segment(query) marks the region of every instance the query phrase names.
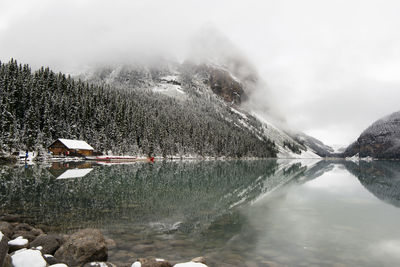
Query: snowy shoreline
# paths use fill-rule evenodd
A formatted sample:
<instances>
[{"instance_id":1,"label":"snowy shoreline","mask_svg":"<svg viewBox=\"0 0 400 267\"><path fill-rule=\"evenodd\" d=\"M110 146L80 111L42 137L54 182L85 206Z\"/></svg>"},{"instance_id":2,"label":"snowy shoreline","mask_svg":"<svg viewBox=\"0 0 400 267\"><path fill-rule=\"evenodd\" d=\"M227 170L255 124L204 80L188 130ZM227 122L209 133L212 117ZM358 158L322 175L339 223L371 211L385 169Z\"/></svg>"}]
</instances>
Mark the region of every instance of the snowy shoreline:
<instances>
[{"instance_id":1,"label":"snowy shoreline","mask_svg":"<svg viewBox=\"0 0 400 267\"><path fill-rule=\"evenodd\" d=\"M102 267L107 266L114 267L118 265L107 261L108 257L108 249L117 247L114 240L105 238L100 230L91 228L82 229L69 235L58 233L46 233L41 229L22 222L17 222L20 218L15 215L5 215L0 222L0 266L9 267L62 267L87 266ZM186 262L180 263L159 258L149 257L151 258L140 258L124 263L124 266L141 267L151 266L168 267L176 266L179 267L207 267L205 257L197 257Z\"/></svg>"}]
</instances>

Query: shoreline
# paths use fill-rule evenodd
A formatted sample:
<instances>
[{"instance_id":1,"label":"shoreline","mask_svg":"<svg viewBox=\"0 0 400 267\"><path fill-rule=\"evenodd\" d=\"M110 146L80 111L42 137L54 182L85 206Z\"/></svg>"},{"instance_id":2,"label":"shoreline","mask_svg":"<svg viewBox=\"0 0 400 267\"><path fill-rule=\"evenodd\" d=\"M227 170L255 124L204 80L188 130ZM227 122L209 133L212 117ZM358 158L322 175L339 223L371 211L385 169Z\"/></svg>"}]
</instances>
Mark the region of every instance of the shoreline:
<instances>
[{"instance_id":1,"label":"shoreline","mask_svg":"<svg viewBox=\"0 0 400 267\"><path fill-rule=\"evenodd\" d=\"M174 266L185 267L207 267L205 258L201 256L190 259L185 262L171 260L167 260L155 257L139 257L133 260L126 262L118 262L118 264L108 261L108 250L117 247L116 242L112 239L106 238L99 229L93 228L86 228L77 230L70 234L59 233L55 232L47 233L43 230L35 225L24 222L20 216L7 214L0 217L0 265L6 267L16 266L14 263L22 260L31 264L38 263L38 266L53 266L62 267L87 266L102 267L106 266L113 267L117 266L128 267L170 267ZM144 245L139 242L134 245Z\"/></svg>"}]
</instances>

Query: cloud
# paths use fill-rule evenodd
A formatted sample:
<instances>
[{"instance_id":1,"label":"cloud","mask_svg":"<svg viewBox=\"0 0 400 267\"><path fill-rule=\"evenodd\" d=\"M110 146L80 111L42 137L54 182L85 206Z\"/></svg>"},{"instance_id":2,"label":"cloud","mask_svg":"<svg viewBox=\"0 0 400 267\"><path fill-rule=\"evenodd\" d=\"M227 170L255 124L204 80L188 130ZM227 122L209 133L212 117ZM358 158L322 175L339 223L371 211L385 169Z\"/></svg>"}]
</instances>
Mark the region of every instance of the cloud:
<instances>
[{"instance_id":1,"label":"cloud","mask_svg":"<svg viewBox=\"0 0 400 267\"><path fill-rule=\"evenodd\" d=\"M190 43L196 33L206 25L214 25L239 49L235 53L246 58L248 65L257 70L262 83L258 84L250 103L259 109L275 111L276 116L282 116L290 126L314 135L327 143L344 145L351 142L366 127L376 119L399 109L396 99L400 99L400 77L397 72L400 67L400 38L398 31L400 24L398 13L400 2L393 0L380 1L376 0L346 0L330 1L308 0L303 1L291 0L273 1L239 0L235 1L187 0L106 1L84 0L57 1L45 0L32 1L24 0L5 0L0 2L0 60L7 61L12 57L36 67L47 65L56 70L72 72L91 64L127 61L136 62L142 59L157 56L171 57L180 60L185 59L191 48ZM225 46L216 44L216 51L224 51Z\"/></svg>"}]
</instances>

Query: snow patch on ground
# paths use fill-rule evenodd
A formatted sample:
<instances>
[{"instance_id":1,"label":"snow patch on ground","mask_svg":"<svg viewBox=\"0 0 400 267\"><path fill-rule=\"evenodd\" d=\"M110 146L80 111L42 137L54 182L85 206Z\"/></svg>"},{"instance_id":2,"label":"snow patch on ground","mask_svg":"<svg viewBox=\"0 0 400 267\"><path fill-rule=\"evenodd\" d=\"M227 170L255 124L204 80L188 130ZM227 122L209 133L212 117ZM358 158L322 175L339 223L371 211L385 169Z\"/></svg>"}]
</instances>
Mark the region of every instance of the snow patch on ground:
<instances>
[{"instance_id":1,"label":"snow patch on ground","mask_svg":"<svg viewBox=\"0 0 400 267\"><path fill-rule=\"evenodd\" d=\"M103 262L102 262L91 262L90 265L91 266L107 267L109 266L105 263Z\"/></svg>"},{"instance_id":2,"label":"snow patch on ground","mask_svg":"<svg viewBox=\"0 0 400 267\"><path fill-rule=\"evenodd\" d=\"M2 232L0 230L0 242L2 240L3 236L4 236Z\"/></svg>"},{"instance_id":3,"label":"snow patch on ground","mask_svg":"<svg viewBox=\"0 0 400 267\"><path fill-rule=\"evenodd\" d=\"M15 246L24 246L28 244L28 240L23 238L22 236L18 236L18 237L14 239L9 241L8 244L8 245Z\"/></svg>"},{"instance_id":4,"label":"snow patch on ground","mask_svg":"<svg viewBox=\"0 0 400 267\"><path fill-rule=\"evenodd\" d=\"M288 148L284 147L284 141L297 144L291 137L274 125L255 113L251 114L258 120L263 123L264 132L268 139L274 141L279 151L277 155L278 158L322 158L314 153L311 149L307 147L307 151L301 150L301 154L297 154L293 152Z\"/></svg>"},{"instance_id":5,"label":"snow patch on ground","mask_svg":"<svg viewBox=\"0 0 400 267\"><path fill-rule=\"evenodd\" d=\"M159 83L161 84L157 84L152 90L157 93L161 93L166 95L172 97L176 98L181 99L185 98L185 93L180 85L165 83Z\"/></svg>"},{"instance_id":6,"label":"snow patch on ground","mask_svg":"<svg viewBox=\"0 0 400 267\"><path fill-rule=\"evenodd\" d=\"M192 262L187 262L185 263L179 263L174 265L174 267L206 267L208 266L202 263Z\"/></svg>"},{"instance_id":7,"label":"snow patch on ground","mask_svg":"<svg viewBox=\"0 0 400 267\"><path fill-rule=\"evenodd\" d=\"M12 263L14 267L46 267L47 263L42 256L41 252L37 250L32 250L22 249L24 250L19 250L15 252L15 254L11 256L12 260Z\"/></svg>"},{"instance_id":8,"label":"snow patch on ground","mask_svg":"<svg viewBox=\"0 0 400 267\"><path fill-rule=\"evenodd\" d=\"M241 116L242 118L247 119L249 118L243 113L236 109L231 107L230 110L235 113Z\"/></svg>"},{"instance_id":9,"label":"snow patch on ground","mask_svg":"<svg viewBox=\"0 0 400 267\"><path fill-rule=\"evenodd\" d=\"M312 149L310 149L309 147L307 151L301 150L301 153L299 154L293 152L289 149L283 147L279 147L279 152L277 156L279 158L285 158L304 159L317 159L322 158L319 156L310 150Z\"/></svg>"},{"instance_id":10,"label":"snow patch on ground","mask_svg":"<svg viewBox=\"0 0 400 267\"><path fill-rule=\"evenodd\" d=\"M141 267L141 262L137 261L135 262L130 266L133 267Z\"/></svg>"}]
</instances>

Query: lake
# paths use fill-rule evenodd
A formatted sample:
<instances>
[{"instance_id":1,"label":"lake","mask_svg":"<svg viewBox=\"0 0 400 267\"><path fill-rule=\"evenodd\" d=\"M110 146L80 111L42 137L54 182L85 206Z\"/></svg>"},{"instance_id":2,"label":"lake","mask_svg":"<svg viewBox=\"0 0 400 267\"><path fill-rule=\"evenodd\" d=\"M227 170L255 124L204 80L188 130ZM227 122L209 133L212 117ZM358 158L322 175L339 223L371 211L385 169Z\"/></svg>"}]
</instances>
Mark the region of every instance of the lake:
<instances>
[{"instance_id":1,"label":"lake","mask_svg":"<svg viewBox=\"0 0 400 267\"><path fill-rule=\"evenodd\" d=\"M131 263L138 257L154 256L175 261L186 261L198 256L205 256L211 266L400 266L400 162L390 161L355 162L340 160L251 160L247 161L174 161L109 165L85 162L58 163L28 166L10 165L0 166L0 213L20 214L26 222L30 222L49 232L70 233L82 228L90 227L99 228L107 238L114 239L117 245L109 250L109 261L121 265Z\"/></svg>"}]
</instances>

